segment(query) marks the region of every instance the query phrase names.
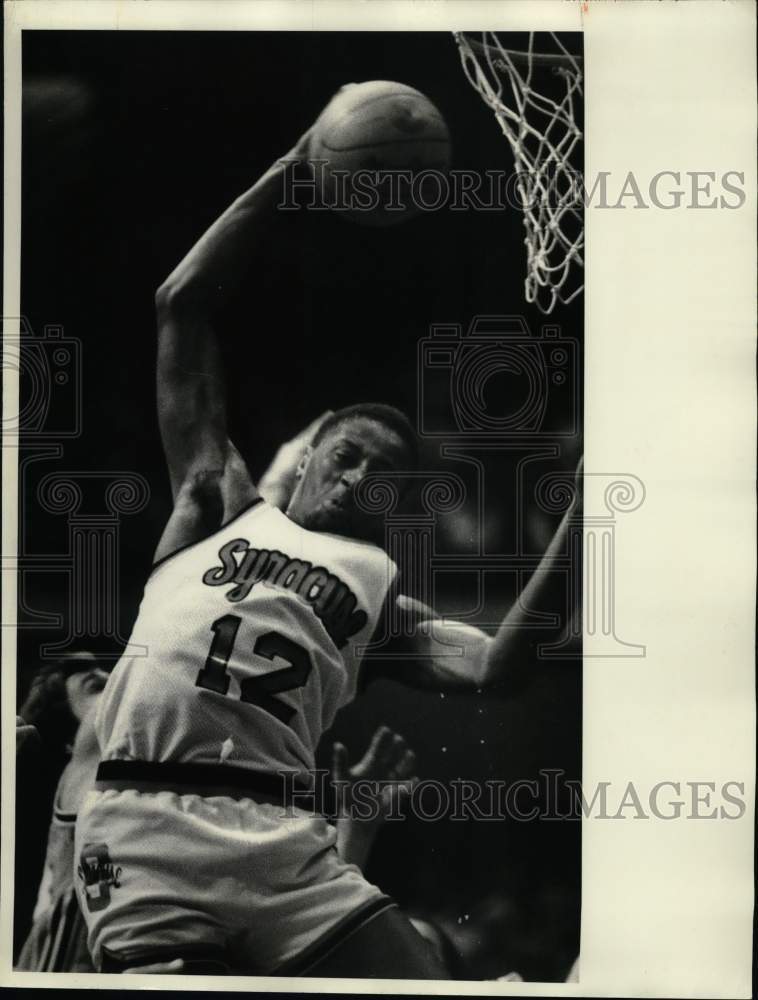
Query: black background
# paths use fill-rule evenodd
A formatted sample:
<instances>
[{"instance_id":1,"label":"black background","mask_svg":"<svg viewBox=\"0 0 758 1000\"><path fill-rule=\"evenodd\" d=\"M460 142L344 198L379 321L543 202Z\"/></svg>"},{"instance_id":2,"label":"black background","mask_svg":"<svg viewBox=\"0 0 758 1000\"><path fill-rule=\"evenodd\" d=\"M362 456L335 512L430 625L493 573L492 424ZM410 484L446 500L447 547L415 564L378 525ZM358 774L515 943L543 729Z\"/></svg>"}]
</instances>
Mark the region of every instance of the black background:
<instances>
[{"instance_id":1,"label":"black background","mask_svg":"<svg viewBox=\"0 0 758 1000\"><path fill-rule=\"evenodd\" d=\"M494 118L463 77L454 40L448 33L364 33L24 32L22 310L38 335L46 324L59 324L82 343L84 434L65 444L62 470L138 471L150 483L151 500L145 511L121 522L121 631L127 635L170 502L155 413L154 365L155 343L153 292L208 224L275 159L288 151L339 86L350 81L394 78L426 92L450 124L456 169L512 169L511 153ZM433 322L467 324L476 313L522 314L536 333L545 319L524 301L523 228L519 211L455 212L444 210L387 230L368 229L324 213L298 213L279 220L250 261L249 278L222 318L223 350L227 361L232 433L255 475L261 474L277 445L325 409L374 398L416 413L416 345ZM580 861L579 823L405 823L382 832L368 875L402 904L440 917L471 954L479 949L474 971L483 975L517 968L527 979L561 978L578 950ZM477 695L440 698L382 683L340 716L335 730L357 757L376 726L385 722L404 734L417 751L421 778L532 778L539 768L562 768L570 778L580 775L581 680L577 661L535 665L535 681L527 694L513 703ZM26 545L37 553L65 551L67 524L27 503ZM66 612L64 575L48 572L30 577L25 598L36 610ZM20 632L21 689L37 664L40 643L60 639L64 631L29 629ZM509 507L495 504L487 541L493 551L508 551L514 542ZM550 318L581 341L582 299ZM516 586L503 576L489 597L501 615ZM511 466L505 456L491 483L510 489ZM539 549L550 525L529 523L531 543ZM565 448L555 467L571 467L576 452ZM452 551L465 543L452 528L445 537ZM490 390L505 397L511 387L504 381ZM442 464L427 444L425 460ZM552 412L556 427L566 418Z\"/></svg>"}]
</instances>

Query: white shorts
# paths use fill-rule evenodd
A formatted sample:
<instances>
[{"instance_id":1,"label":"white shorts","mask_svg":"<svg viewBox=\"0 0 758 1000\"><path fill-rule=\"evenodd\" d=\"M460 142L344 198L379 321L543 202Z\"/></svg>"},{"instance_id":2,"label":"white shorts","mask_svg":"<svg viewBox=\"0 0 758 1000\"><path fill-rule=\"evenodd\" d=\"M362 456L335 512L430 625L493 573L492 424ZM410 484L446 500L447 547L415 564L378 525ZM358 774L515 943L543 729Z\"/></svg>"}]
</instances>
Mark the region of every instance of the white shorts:
<instances>
[{"instance_id":1,"label":"white shorts","mask_svg":"<svg viewBox=\"0 0 758 1000\"><path fill-rule=\"evenodd\" d=\"M114 958L128 965L148 960L151 954L171 954L171 950L226 953L234 970L262 975L274 973L300 955L314 956L347 931L394 904L365 879L357 867L343 863L337 853L335 830L325 819L289 806L228 797L155 791L109 789L90 792L78 816L75 847L77 891L88 928L88 944L98 970Z\"/></svg>"}]
</instances>

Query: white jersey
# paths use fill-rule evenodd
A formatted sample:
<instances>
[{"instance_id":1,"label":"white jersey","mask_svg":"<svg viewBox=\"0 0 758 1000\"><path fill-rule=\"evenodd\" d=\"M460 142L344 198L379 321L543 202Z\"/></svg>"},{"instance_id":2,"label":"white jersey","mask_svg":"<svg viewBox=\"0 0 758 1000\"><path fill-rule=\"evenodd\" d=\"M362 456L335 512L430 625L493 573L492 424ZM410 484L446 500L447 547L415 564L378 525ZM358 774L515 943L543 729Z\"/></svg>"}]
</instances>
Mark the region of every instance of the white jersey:
<instances>
[{"instance_id":1,"label":"white jersey","mask_svg":"<svg viewBox=\"0 0 758 1000\"><path fill-rule=\"evenodd\" d=\"M60 788L59 782L49 832L43 873L33 917L33 925L20 952L15 968L24 971L47 972L94 972L86 943L87 929L76 897L74 878L74 843L76 815L61 811L58 807Z\"/></svg>"},{"instance_id":2,"label":"white jersey","mask_svg":"<svg viewBox=\"0 0 758 1000\"><path fill-rule=\"evenodd\" d=\"M122 658L108 682L98 710L97 728L104 759L230 765L275 774L281 770L308 772L314 767L314 751L323 731L330 726L338 709L355 696L361 648L368 645L397 568L381 549L368 543L302 528L264 501L258 501L213 535L178 552L156 566L147 583L137 619L129 641L130 653Z\"/></svg>"}]
</instances>

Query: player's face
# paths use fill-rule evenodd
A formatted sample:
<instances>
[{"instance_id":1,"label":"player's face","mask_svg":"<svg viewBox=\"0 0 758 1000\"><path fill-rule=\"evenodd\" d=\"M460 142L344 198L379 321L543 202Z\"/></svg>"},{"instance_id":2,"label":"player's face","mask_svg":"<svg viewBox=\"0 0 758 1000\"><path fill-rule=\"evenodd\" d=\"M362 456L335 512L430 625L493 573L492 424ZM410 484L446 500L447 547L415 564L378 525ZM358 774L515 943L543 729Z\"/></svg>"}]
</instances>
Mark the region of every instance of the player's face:
<instances>
[{"instance_id":1,"label":"player's face","mask_svg":"<svg viewBox=\"0 0 758 1000\"><path fill-rule=\"evenodd\" d=\"M299 471L299 481L288 511L293 519L307 528L376 542L381 539L382 519L359 508L355 497L356 486L369 474L398 471L408 467L408 452L402 438L385 425L368 418L356 417L337 426L308 453Z\"/></svg>"},{"instance_id":2,"label":"player's face","mask_svg":"<svg viewBox=\"0 0 758 1000\"><path fill-rule=\"evenodd\" d=\"M108 673L97 666L76 672L67 677L65 682L69 705L74 716L81 722L87 717L97 703L99 696L108 680Z\"/></svg>"}]
</instances>

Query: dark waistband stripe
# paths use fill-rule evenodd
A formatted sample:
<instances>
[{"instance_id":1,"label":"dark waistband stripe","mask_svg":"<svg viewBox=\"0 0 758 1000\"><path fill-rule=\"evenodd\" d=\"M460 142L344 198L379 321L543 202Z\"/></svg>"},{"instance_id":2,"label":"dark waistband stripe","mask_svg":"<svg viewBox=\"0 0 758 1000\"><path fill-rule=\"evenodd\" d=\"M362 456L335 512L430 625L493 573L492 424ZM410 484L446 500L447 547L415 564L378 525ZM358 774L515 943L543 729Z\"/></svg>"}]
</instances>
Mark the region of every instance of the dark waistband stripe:
<instances>
[{"instance_id":1,"label":"dark waistband stripe","mask_svg":"<svg viewBox=\"0 0 758 1000\"><path fill-rule=\"evenodd\" d=\"M164 790L192 793L208 797L218 795L237 797L308 808L312 807L314 799L313 791L296 779L296 772L273 774L233 766L183 762L159 762L132 760L109 760L100 762L96 775L96 788L129 789L153 791Z\"/></svg>"}]
</instances>

